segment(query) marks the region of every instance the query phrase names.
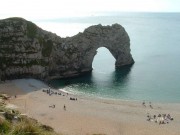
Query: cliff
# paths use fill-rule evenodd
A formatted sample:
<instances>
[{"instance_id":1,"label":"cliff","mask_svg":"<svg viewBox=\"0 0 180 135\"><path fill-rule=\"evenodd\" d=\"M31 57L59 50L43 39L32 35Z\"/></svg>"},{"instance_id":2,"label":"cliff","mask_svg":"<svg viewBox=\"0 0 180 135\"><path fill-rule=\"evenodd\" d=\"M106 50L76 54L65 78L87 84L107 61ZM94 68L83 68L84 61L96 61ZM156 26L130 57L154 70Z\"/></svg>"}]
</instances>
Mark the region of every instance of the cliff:
<instances>
[{"instance_id":1,"label":"cliff","mask_svg":"<svg viewBox=\"0 0 180 135\"><path fill-rule=\"evenodd\" d=\"M121 25L117 24L110 26L95 25L85 29L83 33L80 33L72 37L62 38L53 33L43 30L31 22L21 18L7 18L9 19L0 20L0 80L27 77L32 77L36 78L50 80L48 79L70 77L80 75L86 72L92 71L92 65L93 59L96 54L96 50L100 47L106 47L112 54L116 60L116 67L133 64L134 62L130 52L130 40L128 35L124 28Z\"/></svg>"}]
</instances>

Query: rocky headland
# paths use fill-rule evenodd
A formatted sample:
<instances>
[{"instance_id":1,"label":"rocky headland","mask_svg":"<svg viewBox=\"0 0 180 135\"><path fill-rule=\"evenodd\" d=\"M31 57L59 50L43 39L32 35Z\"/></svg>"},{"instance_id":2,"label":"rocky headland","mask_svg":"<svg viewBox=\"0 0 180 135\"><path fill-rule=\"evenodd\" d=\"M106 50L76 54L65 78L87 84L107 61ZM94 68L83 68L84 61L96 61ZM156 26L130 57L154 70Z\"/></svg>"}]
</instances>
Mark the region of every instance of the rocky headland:
<instances>
[{"instance_id":1,"label":"rocky headland","mask_svg":"<svg viewBox=\"0 0 180 135\"><path fill-rule=\"evenodd\" d=\"M122 26L118 24L114 24L110 26L95 25L85 29L83 33L79 33L72 37L62 38L53 33L43 30L33 23L22 18L10 18L6 19L0 20L0 80L13 79L17 78L30 77L46 80L57 78L62 78L76 76L92 71L92 63L97 49L101 47L105 47L109 50L116 60L115 66L118 67L134 64L134 61L130 52L130 40L128 34Z\"/></svg>"}]
</instances>

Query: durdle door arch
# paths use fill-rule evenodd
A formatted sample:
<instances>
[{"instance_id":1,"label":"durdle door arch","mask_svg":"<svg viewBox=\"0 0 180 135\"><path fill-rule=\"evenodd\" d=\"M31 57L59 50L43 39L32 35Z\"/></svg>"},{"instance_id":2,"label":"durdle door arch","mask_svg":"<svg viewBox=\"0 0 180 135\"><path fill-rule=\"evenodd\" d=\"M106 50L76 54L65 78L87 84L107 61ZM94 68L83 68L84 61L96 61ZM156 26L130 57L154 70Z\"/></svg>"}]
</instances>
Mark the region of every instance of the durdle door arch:
<instances>
[{"instance_id":1,"label":"durdle door arch","mask_svg":"<svg viewBox=\"0 0 180 135\"><path fill-rule=\"evenodd\" d=\"M93 25L83 31L83 32L71 37L62 38L53 33L44 30L40 28L33 23L22 18L7 18L9 19L0 20L0 80L4 80L8 79L30 77L46 80L57 78L63 78L81 75L87 72L92 72L92 63L95 55L98 48L103 47L107 48L111 53L116 60L115 66L119 67L133 64L134 62L130 52L130 40L128 34L122 26L118 24L114 24L111 26Z\"/></svg>"},{"instance_id":2,"label":"durdle door arch","mask_svg":"<svg viewBox=\"0 0 180 135\"><path fill-rule=\"evenodd\" d=\"M130 52L130 41L129 37L127 33L123 27L117 24L115 24L111 26L102 26L100 25L92 26L87 29L82 33L78 35L77 35L79 39L83 40L82 41L80 46L86 46L88 47L84 47L81 52L86 52L81 56L82 60L82 65L81 70L84 71L88 71L92 70L92 64L95 54L96 56L97 50L98 48L103 47L107 48L116 60L115 65L117 67L125 66L126 65L130 65L134 63L134 61Z\"/></svg>"}]
</instances>

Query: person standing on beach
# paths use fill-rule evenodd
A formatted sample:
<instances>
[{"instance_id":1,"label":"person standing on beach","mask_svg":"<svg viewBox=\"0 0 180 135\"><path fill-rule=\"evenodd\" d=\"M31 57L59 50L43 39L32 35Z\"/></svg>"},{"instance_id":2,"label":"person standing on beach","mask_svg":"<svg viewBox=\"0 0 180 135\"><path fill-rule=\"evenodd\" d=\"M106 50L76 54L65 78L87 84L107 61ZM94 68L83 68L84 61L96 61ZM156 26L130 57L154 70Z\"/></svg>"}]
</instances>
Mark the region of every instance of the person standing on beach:
<instances>
[{"instance_id":1,"label":"person standing on beach","mask_svg":"<svg viewBox=\"0 0 180 135\"><path fill-rule=\"evenodd\" d=\"M66 112L66 107L64 103L64 109Z\"/></svg>"},{"instance_id":2,"label":"person standing on beach","mask_svg":"<svg viewBox=\"0 0 180 135\"><path fill-rule=\"evenodd\" d=\"M151 102L149 102L149 105L152 110L153 108Z\"/></svg>"},{"instance_id":3,"label":"person standing on beach","mask_svg":"<svg viewBox=\"0 0 180 135\"><path fill-rule=\"evenodd\" d=\"M146 106L145 101L143 101L142 104L145 108Z\"/></svg>"}]
</instances>

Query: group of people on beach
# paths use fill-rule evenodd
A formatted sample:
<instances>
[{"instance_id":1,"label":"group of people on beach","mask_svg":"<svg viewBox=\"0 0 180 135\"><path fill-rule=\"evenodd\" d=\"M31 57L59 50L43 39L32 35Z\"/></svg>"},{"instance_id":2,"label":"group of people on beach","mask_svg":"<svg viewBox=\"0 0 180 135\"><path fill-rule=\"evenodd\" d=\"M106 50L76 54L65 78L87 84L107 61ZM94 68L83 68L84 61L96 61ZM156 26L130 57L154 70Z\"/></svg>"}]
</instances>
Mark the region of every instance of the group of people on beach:
<instances>
[{"instance_id":1,"label":"group of people on beach","mask_svg":"<svg viewBox=\"0 0 180 135\"><path fill-rule=\"evenodd\" d=\"M50 96L54 94L55 95L59 95L66 96L64 95L68 96L70 94L66 93L63 93L55 91L50 88L48 89L43 89L42 92L44 92L48 94ZM77 101L77 98L70 97L69 99L72 100ZM51 105L48 107L52 108L55 108L55 104ZM64 103L63 109L66 111L66 106Z\"/></svg>"},{"instance_id":2,"label":"group of people on beach","mask_svg":"<svg viewBox=\"0 0 180 135\"><path fill-rule=\"evenodd\" d=\"M142 104L145 108L147 106L144 100L142 103ZM149 102L149 106L152 110L153 108L153 107L151 103L152 102Z\"/></svg>"},{"instance_id":3,"label":"group of people on beach","mask_svg":"<svg viewBox=\"0 0 180 135\"><path fill-rule=\"evenodd\" d=\"M55 95L59 95L66 96L64 95L68 96L69 94L68 93L64 93L58 92L55 90L55 91L49 88L50 89L43 89L42 91L46 93L50 96L54 94ZM71 97L68 99L72 100L77 101L77 98Z\"/></svg>"},{"instance_id":4,"label":"group of people on beach","mask_svg":"<svg viewBox=\"0 0 180 135\"><path fill-rule=\"evenodd\" d=\"M163 124L167 124L171 121L174 120L171 116L170 114L165 114L151 115L148 113L147 114L147 121L151 121L149 122L154 121L156 123ZM144 100L142 103L143 107L147 107L148 106L152 109L153 109L152 103L150 101L148 105L146 104Z\"/></svg>"},{"instance_id":5,"label":"group of people on beach","mask_svg":"<svg viewBox=\"0 0 180 135\"><path fill-rule=\"evenodd\" d=\"M171 116L170 114L160 114L151 116L148 112L147 117L147 121L154 121L156 123L163 124L167 124L171 121L174 120Z\"/></svg>"},{"instance_id":6,"label":"group of people on beach","mask_svg":"<svg viewBox=\"0 0 180 135\"><path fill-rule=\"evenodd\" d=\"M65 96L65 94L63 94L60 92L53 91L53 90L49 88L50 89L43 89L42 91L46 93L50 96L54 94L55 95L60 95ZM68 93L67 94L68 96Z\"/></svg>"}]
</instances>

